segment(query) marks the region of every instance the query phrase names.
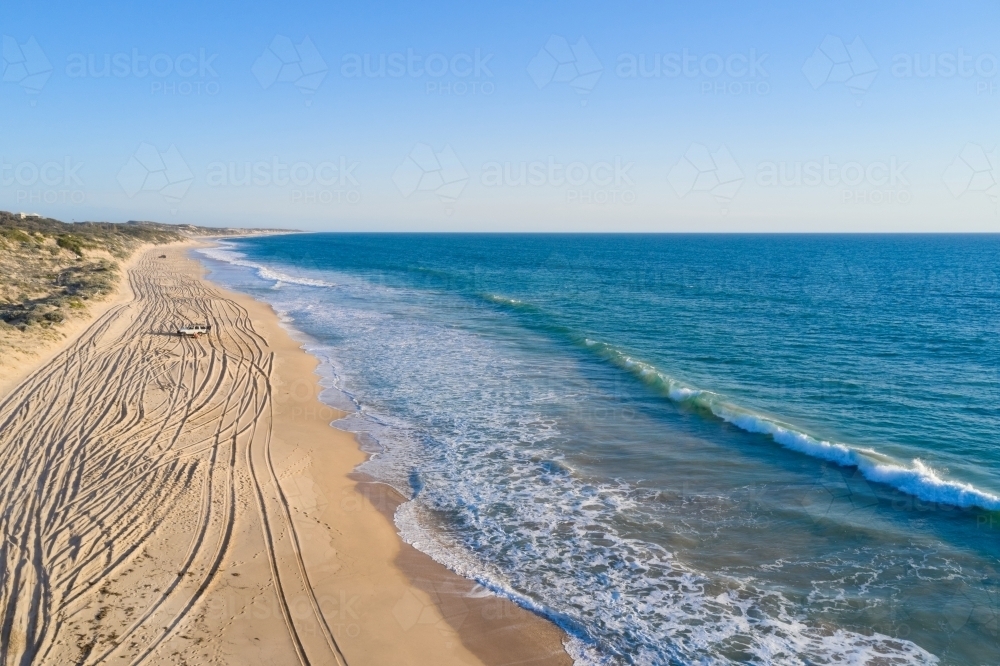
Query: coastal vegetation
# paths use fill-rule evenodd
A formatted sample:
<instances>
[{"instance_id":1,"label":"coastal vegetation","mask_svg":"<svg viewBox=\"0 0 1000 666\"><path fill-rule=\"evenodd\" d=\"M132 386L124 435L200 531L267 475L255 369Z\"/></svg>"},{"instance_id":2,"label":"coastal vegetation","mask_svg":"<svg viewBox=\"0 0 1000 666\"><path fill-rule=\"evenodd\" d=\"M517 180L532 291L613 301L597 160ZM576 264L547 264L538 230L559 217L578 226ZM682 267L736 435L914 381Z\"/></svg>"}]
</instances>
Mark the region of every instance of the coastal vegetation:
<instances>
[{"instance_id":1,"label":"coastal vegetation","mask_svg":"<svg viewBox=\"0 0 1000 666\"><path fill-rule=\"evenodd\" d=\"M55 219L0 211L0 355L0 362L31 354L41 341L62 337L58 331L60 324L86 313L89 304L104 299L116 290L122 275L122 265L139 247L150 245L161 245L196 237L219 236L251 233L246 229L197 227L192 225L169 225L152 222L131 221L126 223L87 222L65 223Z\"/></svg>"}]
</instances>

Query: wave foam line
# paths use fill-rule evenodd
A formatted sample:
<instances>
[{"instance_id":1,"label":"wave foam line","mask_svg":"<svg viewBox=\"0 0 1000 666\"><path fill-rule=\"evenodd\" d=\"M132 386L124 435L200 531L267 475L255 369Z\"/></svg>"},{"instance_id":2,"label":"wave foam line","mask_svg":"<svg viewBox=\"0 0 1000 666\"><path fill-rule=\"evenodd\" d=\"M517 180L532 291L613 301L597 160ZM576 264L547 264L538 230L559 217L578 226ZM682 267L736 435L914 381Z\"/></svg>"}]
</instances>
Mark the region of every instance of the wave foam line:
<instances>
[{"instance_id":1,"label":"wave foam line","mask_svg":"<svg viewBox=\"0 0 1000 666\"><path fill-rule=\"evenodd\" d=\"M292 276L257 263L251 262L244 259L245 255L231 249L231 246L220 246L211 248L200 248L198 252L212 259L235 265L253 269L261 279L273 281L278 284L285 283L316 287L335 287L335 284L316 279Z\"/></svg>"},{"instance_id":2,"label":"wave foam line","mask_svg":"<svg viewBox=\"0 0 1000 666\"><path fill-rule=\"evenodd\" d=\"M914 459L909 466L873 450L854 447L845 444L821 440L775 419L744 409L725 400L719 394L686 386L647 363L633 359L626 354L607 344L587 339L584 344L615 365L629 372L648 385L662 392L673 402L691 404L709 411L718 418L747 432L768 435L777 443L788 449L843 466L857 468L867 480L888 485L924 501L950 505L963 508L977 507L989 511L1000 511L1000 497L967 483L942 478L936 471L919 459Z\"/></svg>"}]
</instances>

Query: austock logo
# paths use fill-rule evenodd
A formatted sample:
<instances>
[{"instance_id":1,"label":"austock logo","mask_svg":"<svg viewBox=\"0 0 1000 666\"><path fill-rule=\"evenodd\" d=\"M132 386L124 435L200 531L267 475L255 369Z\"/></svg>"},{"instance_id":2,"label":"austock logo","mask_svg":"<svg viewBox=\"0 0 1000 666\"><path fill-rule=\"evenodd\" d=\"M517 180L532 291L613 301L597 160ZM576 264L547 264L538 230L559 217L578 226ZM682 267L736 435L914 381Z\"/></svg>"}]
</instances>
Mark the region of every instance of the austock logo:
<instances>
[{"instance_id":1,"label":"austock logo","mask_svg":"<svg viewBox=\"0 0 1000 666\"><path fill-rule=\"evenodd\" d=\"M394 617L405 633L417 625L431 625L443 634L452 634L460 628L472 611L469 600L496 598L490 591L478 584L471 585L466 581L459 579L418 581L417 587L423 590L425 596L419 596L408 588L394 606L392 612ZM487 605L479 608L484 619L500 619L504 613L503 609L498 610L494 605Z\"/></svg>"},{"instance_id":2,"label":"austock logo","mask_svg":"<svg viewBox=\"0 0 1000 666\"><path fill-rule=\"evenodd\" d=\"M15 83L19 85L30 95L37 95L42 89L53 71L53 67L32 35L24 44L19 44L14 37L3 35L2 40L2 53L3 81L7 83Z\"/></svg>"},{"instance_id":3,"label":"austock logo","mask_svg":"<svg viewBox=\"0 0 1000 666\"><path fill-rule=\"evenodd\" d=\"M704 192L709 194L720 204L723 213L728 212L728 208L744 181L744 174L726 147L722 145L713 153L703 144L693 143L668 174L668 181L678 196L682 198L693 192Z\"/></svg>"},{"instance_id":4,"label":"austock logo","mask_svg":"<svg viewBox=\"0 0 1000 666\"><path fill-rule=\"evenodd\" d=\"M315 94L326 77L328 70L327 64L309 37L305 36L299 44L294 44L291 39L283 35L276 35L260 57L256 60L251 69L262 88L267 89L277 82L291 83L303 94L309 96Z\"/></svg>"},{"instance_id":5,"label":"austock logo","mask_svg":"<svg viewBox=\"0 0 1000 666\"><path fill-rule=\"evenodd\" d=\"M635 202L636 196L633 180L629 173L635 162L624 162L620 156L611 161L600 161L589 163L579 161L563 164L550 156L547 161L538 160L529 162L488 162L483 164L480 181L483 186L495 188L540 187L565 188L567 202L590 204L624 203L630 204Z\"/></svg>"},{"instance_id":6,"label":"austock logo","mask_svg":"<svg viewBox=\"0 0 1000 666\"><path fill-rule=\"evenodd\" d=\"M62 161L52 160L41 163L30 161L9 163L0 155L0 187L16 187L16 199L18 203L37 204L73 203L78 204L83 203L86 198L83 181L80 174L83 164L69 157L64 157Z\"/></svg>"},{"instance_id":7,"label":"austock logo","mask_svg":"<svg viewBox=\"0 0 1000 666\"><path fill-rule=\"evenodd\" d=\"M407 199L416 192L433 192L442 202L451 203L456 201L466 186L470 176L449 144L438 153L429 145L418 142L393 173L392 179L400 193Z\"/></svg>"},{"instance_id":8,"label":"austock logo","mask_svg":"<svg viewBox=\"0 0 1000 666\"><path fill-rule=\"evenodd\" d=\"M485 53L478 47L471 53L461 52L450 55L439 53L422 54L409 47L405 53L399 52L374 54L348 53L342 57L340 73L343 78L396 78L426 79L425 88L426 94L455 95L492 95L496 86L490 80L494 76L489 64L495 54Z\"/></svg>"},{"instance_id":9,"label":"austock logo","mask_svg":"<svg viewBox=\"0 0 1000 666\"><path fill-rule=\"evenodd\" d=\"M984 52L976 54L967 53L965 49L959 48L954 52L932 53L898 53L892 59L891 73L894 78L909 78L945 80L950 79L962 79L974 82L977 95L996 95L1000 89L995 79L1000 72L1000 60L995 53Z\"/></svg>"},{"instance_id":10,"label":"austock logo","mask_svg":"<svg viewBox=\"0 0 1000 666\"><path fill-rule=\"evenodd\" d=\"M552 83L566 83L579 94L583 95L592 92L603 72L603 65L582 35L573 46L562 36L552 35L543 47L529 63L527 71L537 88L542 89Z\"/></svg>"},{"instance_id":11,"label":"austock logo","mask_svg":"<svg viewBox=\"0 0 1000 666\"><path fill-rule=\"evenodd\" d=\"M842 202L856 204L909 203L912 197L906 172L910 163L900 161L894 156L885 161L875 161L864 163L853 161L843 163L835 162L827 155L820 160L785 162L762 162L757 165L756 184L761 187L841 187Z\"/></svg>"},{"instance_id":12,"label":"austock logo","mask_svg":"<svg viewBox=\"0 0 1000 666\"><path fill-rule=\"evenodd\" d=\"M981 146L969 142L946 170L943 177L946 186L954 197L958 198L968 192L982 192L996 205L1000 199L1000 150L995 147L989 153Z\"/></svg>"},{"instance_id":13,"label":"austock logo","mask_svg":"<svg viewBox=\"0 0 1000 666\"><path fill-rule=\"evenodd\" d=\"M289 164L274 157L269 160L260 160L252 162L213 162L208 165L207 183L211 186L260 187L274 186L283 187L289 184L300 187L315 183L326 186L357 186L358 182L354 174L359 165L358 161L351 161L341 156L338 161L329 160L314 164L301 161Z\"/></svg>"},{"instance_id":14,"label":"austock logo","mask_svg":"<svg viewBox=\"0 0 1000 666\"><path fill-rule=\"evenodd\" d=\"M960 645L975 652L975 656L991 660L967 662L965 659L948 663L990 663L1000 652L1000 573L993 566L988 566L978 572L977 576L971 580L958 579L951 582L952 594L939 609L941 620L941 627L954 641L953 645Z\"/></svg>"},{"instance_id":15,"label":"austock logo","mask_svg":"<svg viewBox=\"0 0 1000 666\"><path fill-rule=\"evenodd\" d=\"M157 192L169 203L176 205L186 194L194 179L194 175L173 144L164 152L160 152L153 144L141 143L135 153L126 163L118 173L117 180L127 196L131 199L141 192Z\"/></svg>"},{"instance_id":16,"label":"austock logo","mask_svg":"<svg viewBox=\"0 0 1000 666\"><path fill-rule=\"evenodd\" d=\"M768 53L759 53L753 47L746 53L731 53L724 56L716 53L696 54L685 48L677 52L645 54L624 53L619 55L615 70L616 77L624 79L702 79L700 89L702 94L734 95L767 95L770 91L768 73L764 66Z\"/></svg>"},{"instance_id":17,"label":"austock logo","mask_svg":"<svg viewBox=\"0 0 1000 666\"><path fill-rule=\"evenodd\" d=\"M996 55L992 53L981 53L975 56L967 54L964 49L959 48L956 53L902 53L894 55L891 71L894 78L971 78L977 76L984 78L992 78L997 76L1000 64Z\"/></svg>"},{"instance_id":18,"label":"austock logo","mask_svg":"<svg viewBox=\"0 0 1000 666\"><path fill-rule=\"evenodd\" d=\"M203 47L196 52L185 52L175 56L165 53L157 53L151 56L145 55L137 48L133 48L130 53L121 52L117 53L91 54L75 53L68 56L65 72L69 78L118 78L151 79L151 93L156 94L188 96L201 94L214 95L219 93L218 74L213 66L218 53L208 53Z\"/></svg>"},{"instance_id":19,"label":"austock logo","mask_svg":"<svg viewBox=\"0 0 1000 666\"><path fill-rule=\"evenodd\" d=\"M840 37L827 35L811 56L805 61L802 70L812 87L816 89L828 84L843 84L857 99L856 104L861 105L861 97L870 87L878 73L878 65L859 36L846 45Z\"/></svg>"},{"instance_id":20,"label":"austock logo","mask_svg":"<svg viewBox=\"0 0 1000 666\"><path fill-rule=\"evenodd\" d=\"M284 188L291 186L290 195L292 203L313 204L360 203L361 197L355 172L360 163L342 156L337 159L313 163L303 161L285 162L275 156L268 160L216 162L208 163L206 181L209 187Z\"/></svg>"}]
</instances>

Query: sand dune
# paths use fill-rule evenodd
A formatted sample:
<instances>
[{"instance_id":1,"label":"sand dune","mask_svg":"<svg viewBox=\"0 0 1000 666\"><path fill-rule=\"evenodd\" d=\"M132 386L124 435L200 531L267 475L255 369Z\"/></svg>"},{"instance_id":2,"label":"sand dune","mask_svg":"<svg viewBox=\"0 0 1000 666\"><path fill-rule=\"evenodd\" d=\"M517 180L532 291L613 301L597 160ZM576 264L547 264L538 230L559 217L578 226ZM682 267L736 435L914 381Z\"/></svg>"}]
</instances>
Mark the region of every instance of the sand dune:
<instances>
[{"instance_id":1,"label":"sand dune","mask_svg":"<svg viewBox=\"0 0 1000 666\"><path fill-rule=\"evenodd\" d=\"M287 404L291 380L315 384L308 361L290 359L289 340L276 344L273 323L265 335L244 304L199 279L198 268L175 249L165 261L148 252L127 273L133 298L111 308L67 348L0 402L0 559L4 572L0 594L0 660L5 665L37 663L254 663L289 664L566 662L557 630L518 609L504 611L502 626L480 627L478 637L450 628L440 600L427 595L428 578L450 579L425 561L423 572L401 572L391 563L411 558L395 540L390 523L369 505L367 514L344 517L345 497L359 489L345 474L360 457L355 448L338 459L338 482L320 450L322 414L314 414L306 426ZM211 332L198 340L170 335L180 321L211 322ZM399 621L400 604L411 597L428 606L429 620ZM297 419L298 432L275 425L282 419Z\"/></svg>"}]
</instances>

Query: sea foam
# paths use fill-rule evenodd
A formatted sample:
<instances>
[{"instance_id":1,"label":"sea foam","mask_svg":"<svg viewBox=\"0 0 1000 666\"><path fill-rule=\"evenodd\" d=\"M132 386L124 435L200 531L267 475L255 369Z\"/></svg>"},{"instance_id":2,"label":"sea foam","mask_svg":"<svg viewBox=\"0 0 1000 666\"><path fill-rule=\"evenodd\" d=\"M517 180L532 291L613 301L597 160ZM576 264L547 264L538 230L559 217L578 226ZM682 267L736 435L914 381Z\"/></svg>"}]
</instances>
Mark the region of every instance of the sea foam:
<instances>
[{"instance_id":1,"label":"sea foam","mask_svg":"<svg viewBox=\"0 0 1000 666\"><path fill-rule=\"evenodd\" d=\"M703 663L736 664L721 655L741 645L760 663L800 665L804 656L821 663L863 663L877 655L900 664L935 664L935 657L911 642L880 634L866 635L851 631L829 631L802 620L793 604L781 596L761 591L750 581L730 580L734 588L723 598L706 592L710 579L659 545L622 535L614 525L619 516L645 521L634 491L627 483L584 483L546 442L560 434L535 408L550 397L531 388L525 377L540 368L525 366L503 350L467 332L399 317L398 298L409 312L421 305L415 295L379 288L395 312L358 309L344 302L311 303L305 293L291 309L366 346L365 381L357 376L358 368L340 367L334 351L317 344L310 350L334 366L325 373L329 389L343 390L384 374L389 396L432 416L437 426L429 430L403 408L383 410L371 395L358 398L358 409L337 425L377 444L367 449L373 457L360 468L412 498L398 508L394 520L404 540L450 569L479 583L481 591L500 595L555 622L568 633L566 648L578 666L613 664ZM480 377L474 419L455 403L457 393L468 396L468 377ZM342 284L351 292L364 287L345 277ZM422 390L430 379L438 389L431 393ZM442 515L456 522L442 530ZM375 296L370 289L353 295ZM443 363L459 357L462 363Z\"/></svg>"},{"instance_id":2,"label":"sea foam","mask_svg":"<svg viewBox=\"0 0 1000 666\"><path fill-rule=\"evenodd\" d=\"M778 419L743 408L713 392L687 386L648 363L636 359L610 345L589 339L584 339L585 346L596 351L605 359L626 370L645 383L659 390L674 402L690 404L709 411L716 417L747 432L766 435L785 448L843 466L857 468L867 480L888 485L923 501L964 508L975 507L989 511L1000 511L1000 497L964 482L946 479L919 458L907 464L873 450L820 439Z\"/></svg>"},{"instance_id":3,"label":"sea foam","mask_svg":"<svg viewBox=\"0 0 1000 666\"><path fill-rule=\"evenodd\" d=\"M317 279L299 276L294 276L267 266L246 260L244 254L237 251L231 245L220 242L218 246L207 248L199 248L198 252L211 259L235 265L253 269L261 279L275 282L276 286L284 283L315 287L336 287L333 283Z\"/></svg>"}]
</instances>

